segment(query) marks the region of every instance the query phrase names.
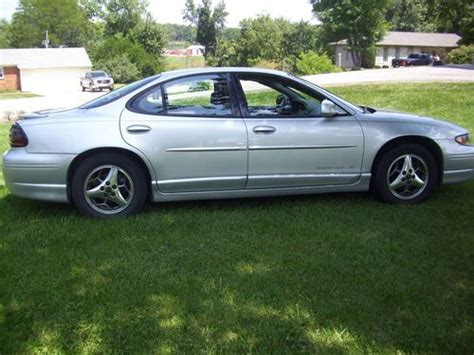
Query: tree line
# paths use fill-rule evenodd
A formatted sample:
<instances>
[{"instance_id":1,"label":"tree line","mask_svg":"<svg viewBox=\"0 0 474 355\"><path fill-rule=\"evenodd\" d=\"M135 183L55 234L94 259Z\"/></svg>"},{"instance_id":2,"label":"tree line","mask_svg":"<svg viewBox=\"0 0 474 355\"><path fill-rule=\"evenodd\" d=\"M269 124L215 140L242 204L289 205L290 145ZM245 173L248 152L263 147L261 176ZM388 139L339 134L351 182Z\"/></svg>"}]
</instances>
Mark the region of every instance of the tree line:
<instances>
[{"instance_id":1,"label":"tree line","mask_svg":"<svg viewBox=\"0 0 474 355\"><path fill-rule=\"evenodd\" d=\"M305 22L293 23L283 18L273 18L267 15L243 19L239 28L226 28L227 11L225 1L221 0L215 3L210 0L186 0L183 10L183 19L187 25L170 24L166 25L157 23L147 10L148 0L21 0L10 21L0 20L0 48L10 48L41 47L47 29L51 47L86 47L95 67L109 71L120 81L127 82L162 71L165 67L164 51L173 41L199 43L206 47L206 61L208 65L223 66L260 66L288 70L303 74L309 71L321 70L330 71L335 70L328 57L333 49L332 43L346 38L355 63L363 65L373 57L375 43L381 39L387 30L436 32L453 32L461 35L465 44L474 43L474 6L471 0L308 0L312 5L312 12L321 24L316 25Z\"/></svg>"}]
</instances>

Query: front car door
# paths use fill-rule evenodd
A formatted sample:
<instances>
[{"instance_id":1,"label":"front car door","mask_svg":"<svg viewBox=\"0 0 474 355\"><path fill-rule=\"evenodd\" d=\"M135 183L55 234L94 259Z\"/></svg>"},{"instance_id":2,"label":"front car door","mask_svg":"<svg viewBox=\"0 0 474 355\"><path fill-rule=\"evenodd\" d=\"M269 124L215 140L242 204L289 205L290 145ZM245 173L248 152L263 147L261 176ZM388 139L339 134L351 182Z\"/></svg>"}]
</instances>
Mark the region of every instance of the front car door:
<instances>
[{"instance_id":1,"label":"front car door","mask_svg":"<svg viewBox=\"0 0 474 355\"><path fill-rule=\"evenodd\" d=\"M147 90L131 101L121 115L121 131L126 142L145 153L152 164L158 178L157 185L160 191L166 193L244 189L247 177L247 133L245 124L240 115L236 102L234 101L228 74L204 74L184 77L169 81Z\"/></svg>"},{"instance_id":2,"label":"front car door","mask_svg":"<svg viewBox=\"0 0 474 355\"><path fill-rule=\"evenodd\" d=\"M247 189L260 188L293 187L353 184L360 179L363 150L363 135L361 127L356 118L341 109L339 115L332 117L321 117L321 101L326 98L318 92L289 78L263 74L248 73L234 75L242 104L242 109L249 136L249 167Z\"/></svg>"}]
</instances>

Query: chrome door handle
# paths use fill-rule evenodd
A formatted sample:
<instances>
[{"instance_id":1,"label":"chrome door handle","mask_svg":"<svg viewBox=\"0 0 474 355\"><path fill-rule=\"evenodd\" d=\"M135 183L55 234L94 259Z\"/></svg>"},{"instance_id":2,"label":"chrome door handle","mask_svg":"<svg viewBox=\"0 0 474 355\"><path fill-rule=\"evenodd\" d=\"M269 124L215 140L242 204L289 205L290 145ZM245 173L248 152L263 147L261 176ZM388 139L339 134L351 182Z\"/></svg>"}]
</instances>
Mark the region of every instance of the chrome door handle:
<instances>
[{"instance_id":1,"label":"chrome door handle","mask_svg":"<svg viewBox=\"0 0 474 355\"><path fill-rule=\"evenodd\" d=\"M127 131L130 133L145 133L151 130L151 127L144 125L133 125L127 127Z\"/></svg>"},{"instance_id":2,"label":"chrome door handle","mask_svg":"<svg viewBox=\"0 0 474 355\"><path fill-rule=\"evenodd\" d=\"M253 132L257 134L270 134L275 132L276 130L276 128L272 126L257 126L253 128Z\"/></svg>"}]
</instances>

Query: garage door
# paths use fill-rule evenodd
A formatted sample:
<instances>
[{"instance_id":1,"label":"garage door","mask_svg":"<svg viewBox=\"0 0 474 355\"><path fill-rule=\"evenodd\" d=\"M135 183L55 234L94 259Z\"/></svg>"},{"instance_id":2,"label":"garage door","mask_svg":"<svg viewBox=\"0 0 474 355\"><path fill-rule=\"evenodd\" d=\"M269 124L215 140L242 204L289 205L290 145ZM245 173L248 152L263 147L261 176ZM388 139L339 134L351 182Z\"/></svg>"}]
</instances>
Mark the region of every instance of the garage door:
<instances>
[{"instance_id":1,"label":"garage door","mask_svg":"<svg viewBox=\"0 0 474 355\"><path fill-rule=\"evenodd\" d=\"M51 69L21 69L21 83L22 91L37 92L41 93L44 92L53 92L57 91L66 92L74 92L80 90L80 79L90 68L55 68Z\"/></svg>"}]
</instances>

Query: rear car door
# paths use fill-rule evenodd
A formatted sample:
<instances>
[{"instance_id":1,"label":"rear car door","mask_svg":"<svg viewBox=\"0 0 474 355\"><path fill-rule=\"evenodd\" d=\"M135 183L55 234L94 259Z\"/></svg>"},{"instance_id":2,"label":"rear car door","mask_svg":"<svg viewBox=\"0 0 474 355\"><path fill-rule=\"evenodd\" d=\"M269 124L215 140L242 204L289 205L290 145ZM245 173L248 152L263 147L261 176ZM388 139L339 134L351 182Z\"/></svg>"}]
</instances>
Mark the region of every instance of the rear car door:
<instances>
[{"instance_id":1,"label":"rear car door","mask_svg":"<svg viewBox=\"0 0 474 355\"><path fill-rule=\"evenodd\" d=\"M235 74L236 82L243 105L242 110L248 131L249 139L249 167L247 188L297 187L352 184L360 178L363 152L363 136L362 129L356 118L341 109L341 114L333 117L321 117L321 103L324 98L321 94L288 78L271 75L250 73L249 74Z\"/></svg>"},{"instance_id":2,"label":"rear car door","mask_svg":"<svg viewBox=\"0 0 474 355\"><path fill-rule=\"evenodd\" d=\"M244 189L247 177L247 133L244 121L240 116L238 106L234 99L228 74L206 74L183 77L166 82L147 90L130 101L122 114L120 123L123 136L127 143L142 151L152 163L158 178L156 182L159 190L166 193Z\"/></svg>"}]
</instances>

